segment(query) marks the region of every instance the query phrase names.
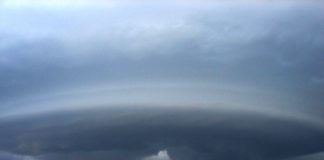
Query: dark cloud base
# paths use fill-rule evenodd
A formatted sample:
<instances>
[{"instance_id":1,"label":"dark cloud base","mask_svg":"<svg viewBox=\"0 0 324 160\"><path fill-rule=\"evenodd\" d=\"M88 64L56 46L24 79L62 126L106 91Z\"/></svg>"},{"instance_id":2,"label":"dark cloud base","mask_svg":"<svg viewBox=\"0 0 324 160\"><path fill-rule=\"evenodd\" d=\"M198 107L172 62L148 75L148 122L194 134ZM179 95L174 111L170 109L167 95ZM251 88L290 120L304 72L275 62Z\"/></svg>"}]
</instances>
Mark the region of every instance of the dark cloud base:
<instances>
[{"instance_id":1,"label":"dark cloud base","mask_svg":"<svg viewBox=\"0 0 324 160\"><path fill-rule=\"evenodd\" d=\"M0 122L1 132L1 143L0 150L17 154L29 155L43 159L114 159L124 160L137 159L156 153L160 150L167 149L172 160L203 160L222 159L231 160L240 159L244 160L257 159L263 160L274 159L281 159L324 151L324 133L322 129L313 127L307 123L285 118L265 116L260 114L244 112L230 112L205 109L172 109L126 108L124 109L95 109L79 111L59 112L3 121Z\"/></svg>"},{"instance_id":2,"label":"dark cloud base","mask_svg":"<svg viewBox=\"0 0 324 160\"><path fill-rule=\"evenodd\" d=\"M324 95L324 21L322 1L276 1L255 3L251 1L209 4L202 1L195 7L181 2L177 5L170 1L164 4L150 5L140 2L135 4L127 0L124 5L107 8L100 6L58 9L51 8L52 0L47 8L37 8L36 0L31 0L31 5L17 5L7 0L0 7L0 160L139 160L165 150L173 160L285 160L296 157L305 160L315 160L307 157L323 157L324 143L323 118L318 118L315 124L293 113L297 113L313 116L308 118L323 117ZM158 98L157 105L175 106L179 104L216 104L250 106L243 112L230 107L227 111L213 110L199 107L191 108L124 107L120 108L98 109L96 101L100 95L103 104L152 104ZM11 113L31 113L47 111L48 112L15 118L7 115ZM106 85L108 94L94 90ZM132 90L138 82L149 86ZM64 106L71 111L54 112ZM159 96L155 96L160 90L164 92ZM266 115L258 113L263 108ZM89 106L86 111L81 106ZM188 83L184 87L178 84ZM96 0L90 2L96 4ZM227 108L223 106L215 108Z\"/></svg>"}]
</instances>

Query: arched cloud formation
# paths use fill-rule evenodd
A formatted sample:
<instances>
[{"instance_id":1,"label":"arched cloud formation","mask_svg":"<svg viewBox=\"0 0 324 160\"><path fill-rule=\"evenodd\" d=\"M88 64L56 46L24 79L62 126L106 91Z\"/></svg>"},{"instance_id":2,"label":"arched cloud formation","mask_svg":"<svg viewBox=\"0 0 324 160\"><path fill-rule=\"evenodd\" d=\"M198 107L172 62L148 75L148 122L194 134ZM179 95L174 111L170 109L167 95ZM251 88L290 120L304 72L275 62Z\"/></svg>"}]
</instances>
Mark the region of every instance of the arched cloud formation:
<instances>
[{"instance_id":1,"label":"arched cloud formation","mask_svg":"<svg viewBox=\"0 0 324 160\"><path fill-rule=\"evenodd\" d=\"M39 2L34 0L5 0L0 3L0 146L0 159L30 159L34 160L79 159L155 159L187 160L194 159L272 159L310 159L307 157L320 157L324 149L323 139L324 89L324 31L323 2L319 1L212 1L126 1L76 0Z\"/></svg>"}]
</instances>

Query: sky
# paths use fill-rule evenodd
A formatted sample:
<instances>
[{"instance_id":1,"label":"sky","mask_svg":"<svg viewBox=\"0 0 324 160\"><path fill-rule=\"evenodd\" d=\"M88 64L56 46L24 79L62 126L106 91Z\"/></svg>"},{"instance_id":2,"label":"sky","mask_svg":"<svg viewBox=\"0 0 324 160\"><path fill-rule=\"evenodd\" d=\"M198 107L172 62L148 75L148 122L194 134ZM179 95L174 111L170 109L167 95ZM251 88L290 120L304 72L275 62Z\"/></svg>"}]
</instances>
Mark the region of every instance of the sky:
<instances>
[{"instance_id":1,"label":"sky","mask_svg":"<svg viewBox=\"0 0 324 160\"><path fill-rule=\"evenodd\" d=\"M324 2L320 0L271 0L214 0L187 1L137 0L0 0L0 159L9 160L100 160L104 159L133 160L212 160L216 159L233 160L311 160L324 159Z\"/></svg>"}]
</instances>

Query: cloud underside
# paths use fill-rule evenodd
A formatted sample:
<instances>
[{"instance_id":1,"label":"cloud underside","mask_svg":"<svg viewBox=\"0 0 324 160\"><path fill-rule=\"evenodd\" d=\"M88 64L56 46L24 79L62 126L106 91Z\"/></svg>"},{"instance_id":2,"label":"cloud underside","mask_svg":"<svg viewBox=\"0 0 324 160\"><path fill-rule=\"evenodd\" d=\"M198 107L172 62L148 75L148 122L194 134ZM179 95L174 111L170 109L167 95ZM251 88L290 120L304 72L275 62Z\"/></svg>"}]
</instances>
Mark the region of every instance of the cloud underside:
<instances>
[{"instance_id":1,"label":"cloud underside","mask_svg":"<svg viewBox=\"0 0 324 160\"><path fill-rule=\"evenodd\" d=\"M1 75L0 84L0 99L4 101L32 94L47 94L49 89L62 92L75 88L100 84L112 84L117 83L128 86L138 82L152 83L159 82L171 83L186 82L225 85L257 89L264 91L272 90L286 94L295 94L299 97L291 100L303 99L303 103L319 109L323 104L322 99L324 84L323 63L324 57L322 53L324 44L323 38L323 17L320 5L308 4L300 3L276 4L266 7L268 3L248 6L243 3L214 5L200 9L193 7L177 5L172 8L168 5L147 5L154 9L145 9L146 5L129 5L125 7L118 7L108 10L97 10L90 9L70 11L43 10L13 9L4 9L1 19L7 23L0 24L1 53L0 62L0 71ZM301 102L294 102L295 106ZM136 15L132 13L139 10Z\"/></svg>"},{"instance_id":2,"label":"cloud underside","mask_svg":"<svg viewBox=\"0 0 324 160\"><path fill-rule=\"evenodd\" d=\"M149 3L145 1L130 2L126 0L119 3L98 0L94 2L88 0L72 1L53 0L40 3L36 1L5 0L0 3L0 160L105 160L109 159L124 160L306 160L322 159L324 148L323 108L324 104L324 32L323 1L273 1L197 2L185 3L181 1Z\"/></svg>"},{"instance_id":3,"label":"cloud underside","mask_svg":"<svg viewBox=\"0 0 324 160\"><path fill-rule=\"evenodd\" d=\"M235 112L220 112L216 110L192 109L133 109L135 108L116 109L90 110L67 112L61 112L15 119L0 123L2 130L0 134L1 140L1 150L14 154L29 156L38 159L105 159L109 158L125 160L136 159L161 159L165 160L169 158L174 160L207 159L249 159L253 158L264 159L282 159L319 152L324 149L324 143L323 129L308 124L304 122L283 118L273 117L249 113ZM161 153L154 155L160 151Z\"/></svg>"}]
</instances>

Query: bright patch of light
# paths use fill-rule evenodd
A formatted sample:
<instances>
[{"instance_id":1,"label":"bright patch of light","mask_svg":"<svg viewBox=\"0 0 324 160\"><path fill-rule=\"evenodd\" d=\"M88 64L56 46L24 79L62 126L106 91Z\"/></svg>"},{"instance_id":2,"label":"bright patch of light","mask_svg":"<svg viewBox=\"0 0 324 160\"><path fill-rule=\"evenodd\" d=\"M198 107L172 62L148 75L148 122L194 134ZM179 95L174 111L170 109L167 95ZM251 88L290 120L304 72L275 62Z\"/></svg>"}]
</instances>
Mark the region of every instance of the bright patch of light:
<instances>
[{"instance_id":1,"label":"bright patch of light","mask_svg":"<svg viewBox=\"0 0 324 160\"><path fill-rule=\"evenodd\" d=\"M158 152L157 155L154 155L144 158L144 160L171 160L171 159L167 151L166 150L162 150Z\"/></svg>"}]
</instances>

